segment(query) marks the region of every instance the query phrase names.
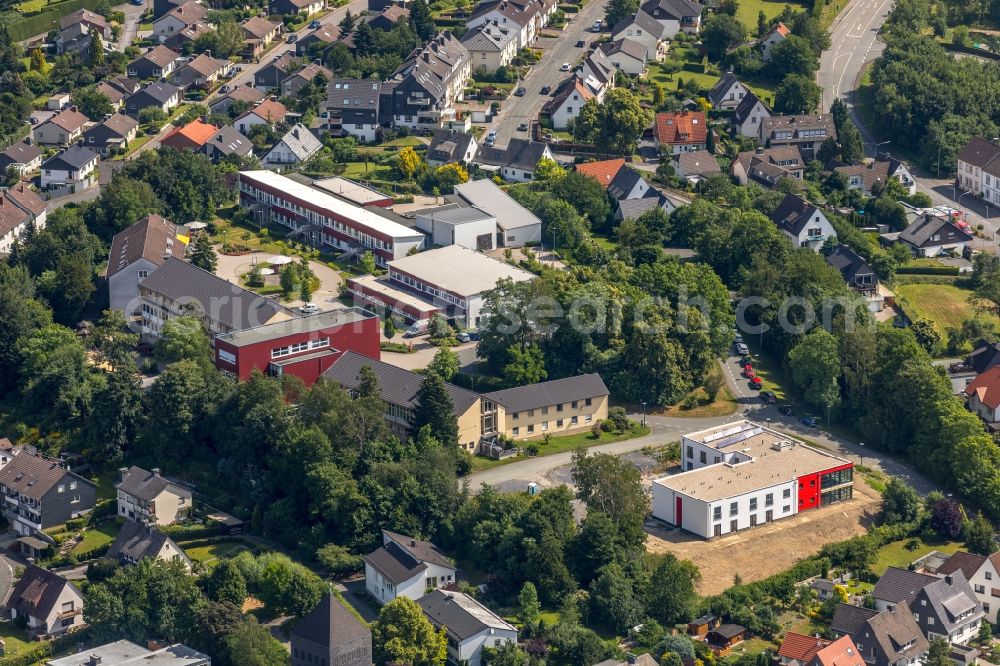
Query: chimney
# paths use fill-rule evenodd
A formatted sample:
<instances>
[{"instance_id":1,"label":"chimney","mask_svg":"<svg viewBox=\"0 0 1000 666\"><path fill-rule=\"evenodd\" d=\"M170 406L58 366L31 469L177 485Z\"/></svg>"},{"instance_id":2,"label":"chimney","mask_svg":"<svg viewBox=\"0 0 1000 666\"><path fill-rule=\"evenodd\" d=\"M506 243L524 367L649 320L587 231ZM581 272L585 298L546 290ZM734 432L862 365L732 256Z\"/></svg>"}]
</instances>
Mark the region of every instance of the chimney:
<instances>
[{"instance_id":1,"label":"chimney","mask_svg":"<svg viewBox=\"0 0 1000 666\"><path fill-rule=\"evenodd\" d=\"M128 470L128 468L124 467L120 467L119 470L119 476L120 480L123 479Z\"/></svg>"},{"instance_id":2,"label":"chimney","mask_svg":"<svg viewBox=\"0 0 1000 666\"><path fill-rule=\"evenodd\" d=\"M951 575L947 575L943 578L948 586L949 584L949 586L953 584L953 576Z\"/></svg>"},{"instance_id":3,"label":"chimney","mask_svg":"<svg viewBox=\"0 0 1000 666\"><path fill-rule=\"evenodd\" d=\"M819 633L815 633L814 637L815 637L816 642L816 646L819 647L823 644L822 643Z\"/></svg>"},{"instance_id":4,"label":"chimney","mask_svg":"<svg viewBox=\"0 0 1000 666\"><path fill-rule=\"evenodd\" d=\"M73 112L78 112L78 107L75 105L73 105L69 107L69 110Z\"/></svg>"},{"instance_id":5,"label":"chimney","mask_svg":"<svg viewBox=\"0 0 1000 666\"><path fill-rule=\"evenodd\" d=\"M410 545L412 547L416 547L416 540L411 538Z\"/></svg>"},{"instance_id":6,"label":"chimney","mask_svg":"<svg viewBox=\"0 0 1000 666\"><path fill-rule=\"evenodd\" d=\"M299 132L298 127L297 125L294 129L293 127L292 133L295 139L299 139Z\"/></svg>"},{"instance_id":7,"label":"chimney","mask_svg":"<svg viewBox=\"0 0 1000 666\"><path fill-rule=\"evenodd\" d=\"M210 50L205 50L203 53L208 57L212 57L212 51Z\"/></svg>"},{"instance_id":8,"label":"chimney","mask_svg":"<svg viewBox=\"0 0 1000 666\"><path fill-rule=\"evenodd\" d=\"M99 666L102 662L102 657L95 654L91 654L86 665L91 666Z\"/></svg>"}]
</instances>

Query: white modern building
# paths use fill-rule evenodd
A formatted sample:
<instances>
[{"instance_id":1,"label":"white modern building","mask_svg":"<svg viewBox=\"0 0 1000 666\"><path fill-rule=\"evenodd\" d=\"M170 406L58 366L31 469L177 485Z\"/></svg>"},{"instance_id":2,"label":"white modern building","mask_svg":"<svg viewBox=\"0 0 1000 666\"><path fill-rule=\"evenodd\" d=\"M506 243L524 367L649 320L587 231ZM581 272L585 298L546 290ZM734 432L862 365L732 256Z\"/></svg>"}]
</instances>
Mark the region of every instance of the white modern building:
<instances>
[{"instance_id":1,"label":"white modern building","mask_svg":"<svg viewBox=\"0 0 1000 666\"><path fill-rule=\"evenodd\" d=\"M417 228L428 235L431 244L438 246L458 245L469 249L483 251L496 249L497 225L496 217L475 207L450 204L450 205L417 211L415 217Z\"/></svg>"},{"instance_id":2,"label":"white modern building","mask_svg":"<svg viewBox=\"0 0 1000 666\"><path fill-rule=\"evenodd\" d=\"M538 243L542 241L541 220L500 189L492 180L481 179L455 186L455 194L467 203L493 216L496 220L497 246L510 247L522 247L530 243Z\"/></svg>"},{"instance_id":3,"label":"white modern building","mask_svg":"<svg viewBox=\"0 0 1000 666\"><path fill-rule=\"evenodd\" d=\"M517 643L518 630L471 597L462 593L443 590L437 590L421 598L418 602L429 621L438 629L445 629L448 637L448 664L464 664L468 666L482 666L482 651L484 647L496 647L506 643Z\"/></svg>"},{"instance_id":4,"label":"white modern building","mask_svg":"<svg viewBox=\"0 0 1000 666\"><path fill-rule=\"evenodd\" d=\"M708 539L794 515L803 511L850 499L853 495L853 465L850 461L817 449L753 422L745 420L682 436L681 444L683 472L655 480L652 487L652 513L655 518Z\"/></svg>"},{"instance_id":5,"label":"white modern building","mask_svg":"<svg viewBox=\"0 0 1000 666\"><path fill-rule=\"evenodd\" d=\"M426 240L424 234L381 215L370 208L357 206L318 189L270 171L259 170L239 172L240 203L260 222L272 221L295 230L305 227L306 237L334 248L355 254L371 250L378 265L384 266L391 260L406 257L412 249L420 249Z\"/></svg>"},{"instance_id":6,"label":"white modern building","mask_svg":"<svg viewBox=\"0 0 1000 666\"><path fill-rule=\"evenodd\" d=\"M527 271L483 254L458 245L449 245L389 262L389 275L373 284L363 278L348 280L349 291L365 302L418 319L425 312L439 312L443 317L456 321L462 328L479 328L485 318L483 293L494 288L501 279L510 279L516 282L530 281L535 277ZM413 300L418 301L423 307L414 307Z\"/></svg>"},{"instance_id":7,"label":"white modern building","mask_svg":"<svg viewBox=\"0 0 1000 666\"><path fill-rule=\"evenodd\" d=\"M456 583L457 569L438 547L430 542L383 530L383 546L365 556L365 578L366 590L379 603L383 605L398 597L404 596L417 601L430 590Z\"/></svg>"}]
</instances>

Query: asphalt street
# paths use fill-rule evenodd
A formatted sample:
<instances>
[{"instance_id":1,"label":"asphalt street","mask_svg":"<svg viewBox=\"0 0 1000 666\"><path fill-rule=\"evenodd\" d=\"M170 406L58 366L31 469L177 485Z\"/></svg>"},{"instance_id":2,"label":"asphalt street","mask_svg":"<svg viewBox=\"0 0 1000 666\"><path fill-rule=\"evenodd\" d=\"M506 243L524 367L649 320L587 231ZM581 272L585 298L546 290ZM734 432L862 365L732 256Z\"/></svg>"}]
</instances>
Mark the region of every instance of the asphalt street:
<instances>
[{"instance_id":1,"label":"asphalt street","mask_svg":"<svg viewBox=\"0 0 1000 666\"><path fill-rule=\"evenodd\" d=\"M572 71L561 71L562 64L568 63L574 70L588 52L591 44L602 36L592 31L593 24L604 17L605 1L592 0L576 15L568 14L570 20L557 38L540 38L535 46L543 50L542 58L520 84L526 88L526 94L522 97L513 96L502 103L500 112L488 128L498 132L496 146L505 148L511 138L528 138L528 131L518 131L518 126L524 123L529 125L537 119L539 111L550 96L541 94L541 87L549 86L553 93L561 81L573 75ZM579 40L585 40L585 47L576 47Z\"/></svg>"}]
</instances>

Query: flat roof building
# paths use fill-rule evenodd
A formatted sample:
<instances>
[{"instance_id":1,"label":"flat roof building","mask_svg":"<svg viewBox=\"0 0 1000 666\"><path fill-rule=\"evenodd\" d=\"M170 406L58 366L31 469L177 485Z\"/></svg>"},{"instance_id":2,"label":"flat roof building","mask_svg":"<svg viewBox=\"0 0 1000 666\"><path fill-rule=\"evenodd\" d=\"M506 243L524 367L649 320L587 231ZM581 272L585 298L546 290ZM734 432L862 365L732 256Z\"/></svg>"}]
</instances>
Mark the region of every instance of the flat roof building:
<instances>
[{"instance_id":1,"label":"flat roof building","mask_svg":"<svg viewBox=\"0 0 1000 666\"><path fill-rule=\"evenodd\" d=\"M308 387L343 354L349 350L376 360L380 357L379 342L380 321L376 315L360 308L341 308L335 310L273 323L217 336L215 340L215 362L217 369L247 381L254 370L274 376L288 374L300 377Z\"/></svg>"},{"instance_id":2,"label":"flat roof building","mask_svg":"<svg viewBox=\"0 0 1000 666\"><path fill-rule=\"evenodd\" d=\"M529 281L535 277L529 272L486 255L458 245L450 245L390 261L388 280L379 283L385 287L382 291L371 289L369 284L352 278L348 280L349 289L356 297L379 306L411 316L409 311L399 303L392 291L404 292L416 297L449 319L453 319L465 328L479 328L483 319L483 293L494 288L500 279L510 279L519 282Z\"/></svg>"},{"instance_id":3,"label":"flat roof building","mask_svg":"<svg viewBox=\"0 0 1000 666\"><path fill-rule=\"evenodd\" d=\"M681 444L683 472L653 481L653 516L706 538L715 537L794 515L802 511L850 499L853 495L853 465L850 461L811 447L786 435L749 421L744 420L683 436Z\"/></svg>"},{"instance_id":4,"label":"flat roof building","mask_svg":"<svg viewBox=\"0 0 1000 666\"><path fill-rule=\"evenodd\" d=\"M425 238L423 234L364 207L358 206L322 190L270 171L258 170L239 172L240 203L260 222L272 221L295 230L304 226L309 238L328 246L357 254L367 250L372 251L377 263L382 266L395 259L405 257L413 248L422 248Z\"/></svg>"},{"instance_id":5,"label":"flat roof building","mask_svg":"<svg viewBox=\"0 0 1000 666\"><path fill-rule=\"evenodd\" d=\"M528 243L541 242L541 220L498 187L494 182L488 179L481 179L454 186L455 194L470 205L496 217L497 246L514 247L521 247Z\"/></svg>"}]
</instances>

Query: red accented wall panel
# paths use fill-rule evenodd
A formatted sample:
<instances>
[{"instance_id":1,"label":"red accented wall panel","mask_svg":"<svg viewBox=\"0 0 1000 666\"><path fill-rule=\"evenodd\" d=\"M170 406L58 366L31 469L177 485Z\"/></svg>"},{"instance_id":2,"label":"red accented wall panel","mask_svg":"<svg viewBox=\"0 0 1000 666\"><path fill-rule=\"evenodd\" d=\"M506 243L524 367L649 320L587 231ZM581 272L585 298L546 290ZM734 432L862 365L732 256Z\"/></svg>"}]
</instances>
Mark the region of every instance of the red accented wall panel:
<instances>
[{"instance_id":1,"label":"red accented wall panel","mask_svg":"<svg viewBox=\"0 0 1000 666\"><path fill-rule=\"evenodd\" d=\"M798 511L800 512L811 509L818 508L821 504L821 482L822 476L839 471L852 468L854 463L847 463L824 470L820 472L803 476L798 478Z\"/></svg>"}]
</instances>

